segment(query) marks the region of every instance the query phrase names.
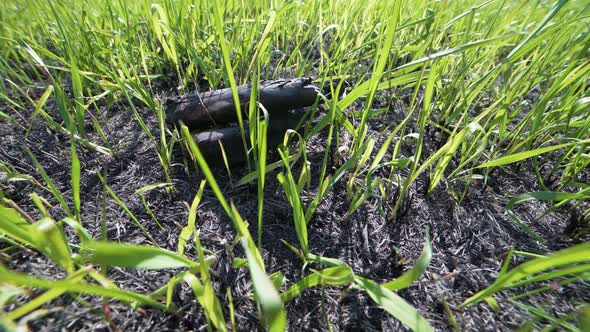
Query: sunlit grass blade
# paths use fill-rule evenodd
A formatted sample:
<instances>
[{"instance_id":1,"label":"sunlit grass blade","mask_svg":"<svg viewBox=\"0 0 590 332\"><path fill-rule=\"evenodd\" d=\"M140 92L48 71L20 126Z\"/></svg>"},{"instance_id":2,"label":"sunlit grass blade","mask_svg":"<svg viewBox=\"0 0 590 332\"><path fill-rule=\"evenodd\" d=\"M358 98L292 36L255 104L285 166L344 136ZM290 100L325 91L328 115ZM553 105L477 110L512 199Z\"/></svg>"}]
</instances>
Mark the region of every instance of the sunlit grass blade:
<instances>
[{"instance_id":1,"label":"sunlit grass blade","mask_svg":"<svg viewBox=\"0 0 590 332\"><path fill-rule=\"evenodd\" d=\"M106 181L99 172L98 176L104 187L107 192L111 197L126 213L139 228L143 233L154 245L159 246L156 240L152 237L148 231L135 216L123 202L107 184Z\"/></svg>"},{"instance_id":2,"label":"sunlit grass blade","mask_svg":"<svg viewBox=\"0 0 590 332\"><path fill-rule=\"evenodd\" d=\"M31 287L47 289L62 289L67 292L94 295L117 299L129 303L137 303L141 305L148 305L166 311L166 307L161 303L154 300L147 296L141 294L123 290L92 285L85 283L68 280L48 280L30 276L25 274L9 271L0 266L0 282L25 287Z\"/></svg>"},{"instance_id":3,"label":"sunlit grass blade","mask_svg":"<svg viewBox=\"0 0 590 332\"><path fill-rule=\"evenodd\" d=\"M578 192L579 193L556 192L531 192L511 199L506 206L507 211L510 216L528 235L541 242L545 242L545 240L532 230L530 228L525 222L520 219L514 210L515 206L532 200L543 201L554 201L559 202L570 201L575 199L584 200L590 199L590 193Z\"/></svg>"},{"instance_id":4,"label":"sunlit grass blade","mask_svg":"<svg viewBox=\"0 0 590 332\"><path fill-rule=\"evenodd\" d=\"M215 294L215 290L211 284L202 284L196 276L190 273L185 273L183 276L183 280L191 287L195 296L205 311L208 321L210 321L218 331L226 331L227 329L219 301Z\"/></svg>"},{"instance_id":5,"label":"sunlit grass blade","mask_svg":"<svg viewBox=\"0 0 590 332\"><path fill-rule=\"evenodd\" d=\"M427 227L426 232L425 241L423 250L421 254L418 258L414 266L407 271L399 277L391 281L382 284L381 286L386 288L392 291L403 289L408 287L418 279L426 270L430 263L432 256L432 245L430 239L429 233L429 229Z\"/></svg>"},{"instance_id":6,"label":"sunlit grass blade","mask_svg":"<svg viewBox=\"0 0 590 332\"><path fill-rule=\"evenodd\" d=\"M183 276L183 280L189 284L198 300L205 310L208 320L219 330L226 331L226 325L221 305L210 277L209 268L210 270L210 264L199 264L200 280L191 273L187 273ZM191 205L187 225L182 231L179 240L179 253L182 254L186 240L182 239L183 235L187 237L193 235L196 246L197 255L200 262L206 261L204 250L202 247L198 232L195 225L196 217L196 210L201 199L206 181L204 179L200 185Z\"/></svg>"},{"instance_id":7,"label":"sunlit grass blade","mask_svg":"<svg viewBox=\"0 0 590 332\"><path fill-rule=\"evenodd\" d=\"M176 302L177 296L199 304L200 320L208 331L252 327L275 330L296 329L301 326L295 302L309 304L311 293L322 295L315 312L309 311L310 325L344 330L356 328L340 316L350 311L349 292L366 291L374 303L362 302L356 311L374 317L370 307L383 307L409 329L431 330L415 308L428 317L431 326L458 330L483 320L490 325L515 327L513 317L533 316L521 329L589 330L590 315L580 288L590 280L588 250L547 254L544 235L551 233L552 247L564 248L586 240L590 231L589 135L590 3L580 0L511 1L507 0L427 1L376 0L367 2L319 1L208 1L168 0L153 2L0 0L0 242L0 319L10 329L47 328L47 322L70 320L72 329L99 320L114 330L127 311L147 302L155 306L154 318L167 311L186 318L194 304ZM500 236L517 248L535 248L534 253L511 249L500 268L491 260L472 261L475 272L499 270L497 279L476 296L493 309L454 311L454 299L429 295L437 287L415 287L411 306L394 292L422 282L434 252L427 237L421 255L397 278L366 279L354 275L354 257L341 253L342 247L381 267L386 263L383 221L411 219L451 199L453 207L439 211L442 217L467 215L473 221L454 225L463 233L479 229L490 197L513 192L504 212L531 237L521 236L510 223L490 223L482 241L493 242ZM230 98L232 122L215 121L217 128L239 126L241 140L221 143L220 170L211 169L187 128L167 123L167 114L179 109L166 101L187 94L224 89ZM296 110L259 96L258 83L268 80L308 76L318 88L316 105ZM114 264L122 269L148 268L160 283L147 295L126 292L109 279ZM306 114L296 128L277 134L275 123L282 112ZM395 227L402 252L415 240L404 221ZM271 237L291 231L293 236L280 239L295 255L281 255ZM46 271L65 270L67 280L50 281L33 276ZM233 164L231 153L244 149L247 166ZM465 289L448 282L449 290L458 298L472 295ZM550 304L580 307L554 316ZM274 138L284 135L278 162L267 158L275 157ZM265 223L292 213L293 224ZM363 239L337 236L360 227ZM71 320L72 304L89 310ZM112 216L121 213L134 224L120 225ZM450 242L448 251L467 259L463 250ZM251 84L251 95L238 94L237 85ZM135 319L124 326L144 327L146 320ZM437 260L443 267L452 257L442 255ZM226 233L211 237L211 230L220 228ZM119 174L107 182L107 169ZM117 279L117 284L127 286L131 280ZM100 265L100 273L83 263ZM117 204L106 209L108 196ZM430 236L441 238L440 226ZM544 222L566 217L560 224ZM220 217L217 204L228 214ZM4 266L28 273L9 272ZM288 260L300 258L300 267ZM112 234L121 242L107 241ZM227 280L226 267L234 269Z\"/></svg>"},{"instance_id":8,"label":"sunlit grass blade","mask_svg":"<svg viewBox=\"0 0 590 332\"><path fill-rule=\"evenodd\" d=\"M399 320L411 329L415 331L435 331L424 317L418 313L416 309L399 296L393 292L369 279L355 276L354 280L357 285L361 288L378 304L386 311L394 317Z\"/></svg>"},{"instance_id":9,"label":"sunlit grass blade","mask_svg":"<svg viewBox=\"0 0 590 332\"><path fill-rule=\"evenodd\" d=\"M440 58L464 51L471 48L489 44L497 40L506 39L506 36L499 36L491 38L468 43L463 45L440 51L416 60L410 62L395 68L394 70L400 70L408 68L412 68L423 63L431 61Z\"/></svg>"},{"instance_id":10,"label":"sunlit grass blade","mask_svg":"<svg viewBox=\"0 0 590 332\"><path fill-rule=\"evenodd\" d=\"M53 219L47 218L43 218L35 224L38 247L36 248L40 250L51 259L63 268L69 273L73 272L74 268L74 262L72 258L72 251L69 243L66 238L61 225L58 225Z\"/></svg>"},{"instance_id":11,"label":"sunlit grass blade","mask_svg":"<svg viewBox=\"0 0 590 332\"><path fill-rule=\"evenodd\" d=\"M39 113L43 112L42 109L51 95L53 93L54 89L52 85L49 85L43 94L36 103L35 106L35 110L32 116L31 117L30 122L33 122L38 115ZM32 127L31 125L27 130L25 136L26 138L29 134ZM48 118L50 116L46 115L48 116L44 116L44 118Z\"/></svg>"},{"instance_id":12,"label":"sunlit grass blade","mask_svg":"<svg viewBox=\"0 0 590 332\"><path fill-rule=\"evenodd\" d=\"M481 164L475 167L477 168L481 168L501 166L514 163L520 161L527 159L549 152L577 145L587 144L590 143L590 138L585 140L549 146L547 147L539 148L527 151L520 152L512 154L493 160Z\"/></svg>"},{"instance_id":13,"label":"sunlit grass blade","mask_svg":"<svg viewBox=\"0 0 590 332\"><path fill-rule=\"evenodd\" d=\"M196 263L183 256L164 249L154 247L128 244L105 241L93 241L84 244L81 250L81 261L88 262L94 264L101 264L139 269L156 269L191 268L197 267L200 264L206 264L206 262L200 262Z\"/></svg>"},{"instance_id":14,"label":"sunlit grass blade","mask_svg":"<svg viewBox=\"0 0 590 332\"><path fill-rule=\"evenodd\" d=\"M262 308L263 315L268 321L268 329L273 332L284 331L286 326L287 320L285 309L278 292L270 279L259 264L257 259L254 256L250 247L247 243L246 239L242 239L242 244L245 250L254 290L257 300Z\"/></svg>"},{"instance_id":15,"label":"sunlit grass blade","mask_svg":"<svg viewBox=\"0 0 590 332\"><path fill-rule=\"evenodd\" d=\"M152 190L160 188L165 188L169 187L173 185L172 183L164 182L157 182L145 186L138 189L133 193L136 195L142 195Z\"/></svg>"},{"instance_id":16,"label":"sunlit grass blade","mask_svg":"<svg viewBox=\"0 0 590 332\"><path fill-rule=\"evenodd\" d=\"M169 187L173 187L173 184L168 182L158 182L143 187L139 189L134 192L135 195L139 195L143 205L146 211L162 231L165 228L161 224L156 216L152 210L147 200L146 201L145 193L158 188L164 188L167 190L173 190Z\"/></svg>"},{"instance_id":17,"label":"sunlit grass blade","mask_svg":"<svg viewBox=\"0 0 590 332\"><path fill-rule=\"evenodd\" d=\"M550 21L569 0L559 0L555 3L550 11L534 30L529 33L507 56L508 59L515 57L515 54L518 54L518 51L530 40Z\"/></svg>"},{"instance_id":18,"label":"sunlit grass blade","mask_svg":"<svg viewBox=\"0 0 590 332\"><path fill-rule=\"evenodd\" d=\"M177 250L180 255L183 255L185 251L185 247L190 238L195 234L196 228L195 221L196 223L196 210L201 199L206 182L204 179L200 184L196 195L190 207L189 215L187 224L181 231L178 241L178 248Z\"/></svg>"},{"instance_id":19,"label":"sunlit grass blade","mask_svg":"<svg viewBox=\"0 0 590 332\"><path fill-rule=\"evenodd\" d=\"M324 196L345 173L355 165L357 161L367 148L370 141L366 140L363 143L349 158L334 174L332 177L327 177L323 182L320 188L318 193L312 202L310 203L305 212L305 219L308 223L315 212L319 203L324 197Z\"/></svg>"},{"instance_id":20,"label":"sunlit grass blade","mask_svg":"<svg viewBox=\"0 0 590 332\"><path fill-rule=\"evenodd\" d=\"M379 83L384 72L386 63L390 57L390 51L392 47L396 30L397 30L401 7L401 0L394 0L391 9L387 8L390 19L385 23L387 23L381 32L382 37L384 40L380 48L375 54L374 64L372 74L370 80L370 87L368 93L365 110L362 114L361 119L354 136L355 141L354 146L355 148L360 146L363 142L365 138L362 134L365 128L368 117L369 110L372 106Z\"/></svg>"},{"instance_id":21,"label":"sunlit grass blade","mask_svg":"<svg viewBox=\"0 0 590 332\"><path fill-rule=\"evenodd\" d=\"M48 189L53 195L60 204L66 215L70 217L75 218L75 217L62 195L53 182L47 174L32 152L28 148L24 148L33 164L47 185Z\"/></svg>"},{"instance_id":22,"label":"sunlit grass blade","mask_svg":"<svg viewBox=\"0 0 590 332\"><path fill-rule=\"evenodd\" d=\"M248 154L247 142L245 132L242 114L240 98L237 91L237 85L234 77L234 73L230 57L230 53L225 36L224 21L224 9L219 0L213 0L213 6L214 26L219 39L218 39L220 46L227 81L229 82L229 86L232 90L232 94L237 118L244 149L244 153ZM250 168L249 158L248 160L248 168Z\"/></svg>"},{"instance_id":23,"label":"sunlit grass blade","mask_svg":"<svg viewBox=\"0 0 590 332\"><path fill-rule=\"evenodd\" d=\"M49 290L33 299L25 304L5 314L2 319L7 320L15 320L23 316L28 314L34 310L60 296L66 292L66 289L62 288L55 288L50 290ZM88 272L86 269L81 269L68 276L68 278L64 280L75 283L81 281L85 277Z\"/></svg>"},{"instance_id":24,"label":"sunlit grass blade","mask_svg":"<svg viewBox=\"0 0 590 332\"><path fill-rule=\"evenodd\" d=\"M522 308L530 312L534 315L543 320L552 324L545 329L548 330L559 327L565 330L572 331L584 331L577 328L577 327L571 324L566 321L567 316L560 319L553 316L544 310L536 306L532 306L518 301L510 301L518 307Z\"/></svg>"},{"instance_id":25,"label":"sunlit grass blade","mask_svg":"<svg viewBox=\"0 0 590 332\"><path fill-rule=\"evenodd\" d=\"M315 271L311 274L303 278L288 288L285 292L281 294L281 300L285 303L299 296L306 289L320 285L340 286L352 282L354 274L352 272L349 266L336 266L334 267L330 267L319 271Z\"/></svg>"},{"instance_id":26,"label":"sunlit grass blade","mask_svg":"<svg viewBox=\"0 0 590 332\"><path fill-rule=\"evenodd\" d=\"M14 208L0 207L0 230L5 234L18 241L32 246L33 247L37 247L37 239L34 232L36 231L33 225L29 223L22 217L18 213Z\"/></svg>"},{"instance_id":27,"label":"sunlit grass blade","mask_svg":"<svg viewBox=\"0 0 590 332\"><path fill-rule=\"evenodd\" d=\"M549 269L561 268L570 264L582 263L590 261L590 243L582 243L556 252L548 256L534 259L521 264L502 275L497 278L495 282L485 289L472 296L460 305L463 307L477 303L486 297L503 290L510 285L524 279Z\"/></svg>"},{"instance_id":28,"label":"sunlit grass blade","mask_svg":"<svg viewBox=\"0 0 590 332\"><path fill-rule=\"evenodd\" d=\"M286 323L286 315L284 307L279 295L272 282L266 274L264 270L264 262L249 231L246 223L241 217L233 204L230 205L225 199L208 165L186 126L182 125L181 130L182 135L186 143L193 154L198 164L206 179L225 211L231 219L246 253L248 265L256 296L257 302L261 305L263 316L268 322L270 331L280 331L284 330Z\"/></svg>"},{"instance_id":29,"label":"sunlit grass blade","mask_svg":"<svg viewBox=\"0 0 590 332\"><path fill-rule=\"evenodd\" d=\"M74 211L76 219L81 224L81 211L80 188L80 162L78 158L75 146L73 141L71 141L71 176L72 194L74 206Z\"/></svg>"}]
</instances>

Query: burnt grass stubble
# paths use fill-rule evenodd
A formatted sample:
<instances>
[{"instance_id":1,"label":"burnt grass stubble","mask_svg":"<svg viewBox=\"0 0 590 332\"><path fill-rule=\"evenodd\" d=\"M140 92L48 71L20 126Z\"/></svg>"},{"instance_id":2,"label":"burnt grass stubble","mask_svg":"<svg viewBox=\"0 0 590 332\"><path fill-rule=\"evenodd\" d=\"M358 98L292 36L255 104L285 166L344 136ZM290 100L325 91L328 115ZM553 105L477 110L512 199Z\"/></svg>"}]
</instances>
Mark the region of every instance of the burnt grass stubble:
<instances>
[{"instance_id":1,"label":"burnt grass stubble","mask_svg":"<svg viewBox=\"0 0 590 332\"><path fill-rule=\"evenodd\" d=\"M426 195L429 179L425 172L411 187L397 216L391 220L391 211L398 193L393 185L386 186L388 194L378 206L376 199L370 199L348 219L344 220L349 204L346 194L344 176L321 202L308 227L310 252L344 261L358 274L382 283L395 278L411 266L422 250L427 228L432 239L433 257L427 272L412 286L398 293L421 312L437 330L451 330L450 321L443 308L443 300L448 302L461 330L510 330L525 322L531 316L502 300L498 313L483 303L461 310L457 307L469 296L489 285L496 277L505 255L510 248L539 253L562 249L574 243L563 232L570 217L565 210L548 213L531 226L548 241L544 244L538 243L521 231L505 212L506 202L512 197L539 189L531 170L506 167L494 173L487 185L474 181L465 199L459 204L451 197L445 179L433 193ZM96 111L105 121L103 128L115 154L111 157L80 148L83 225L94 237L99 238L104 189L97 175L106 169L108 185L128 206L162 248L176 251L179 231L186 224L188 209L202 177L193 167L187 174L183 165L184 154L177 149L170 172L177 191L153 190L145 195L150 207L164 228L160 229L151 219L134 191L143 186L165 180L155 149L137 123L127 105L120 103ZM206 330L205 317L190 288L183 283L175 289L174 299L179 308L176 315L145 307L135 310L117 301L110 300L111 322L105 321L102 298L86 295L65 295L44 306L53 310L42 318L30 321L29 328L40 331L77 330ZM215 255L213 281L229 324L227 289L231 287L238 330L261 330L255 303L250 298L252 287L247 270L231 268L232 256L244 257L243 249L234 243L235 231L211 190L206 187L198 212L197 224L203 246ZM347 291L345 287L314 287L286 304L290 330L326 330L329 323L334 330L405 330L403 326L360 291ZM0 124L0 157L24 173L37 174L22 147L29 147L66 198L71 198L69 137L49 131L41 118L37 116L27 141L22 129L3 120ZM298 244L290 207L277 180L275 171L268 175L266 181L262 254L269 274L280 270L287 278L286 288L309 273L301 270L301 261L280 240ZM250 232L256 237L257 198L255 185L236 188L232 185L246 173L246 166L233 168L231 179L222 169L214 171L227 199L234 202L244 219L250 221ZM527 298L526 302L557 315L568 313L581 303L590 300L590 285L578 283ZM379 95L375 107L389 106L389 112L370 120L369 134L376 137L376 151L389 134L383 129L392 122L399 123L407 111L411 93L398 91ZM110 268L108 275L119 287L148 294L166 284L177 271L150 271ZM48 278L64 278L66 274L37 252L14 249L0 257L10 269ZM108 240L149 245L144 235L112 199L106 197ZM1 183L7 196L35 218L40 216L28 196L35 191L55 204L49 194L26 182ZM307 152L312 168L312 185L303 199L308 204L314 197L328 133L322 132L307 141ZM548 206L538 202L519 206L517 211L523 220L531 221L542 215ZM441 134L431 127L426 135L424 157L441 147ZM159 130L154 113L138 106L144 120L157 138ZM45 107L57 118L56 104L50 99ZM334 171L344 160L330 159L329 170ZM18 299L21 304L40 294L40 290ZM403 145L402 156L414 155L410 145ZM56 218L64 217L57 204L50 212ZM101 144L97 134L89 127L91 141ZM186 255L196 260L196 251L188 245ZM72 230L67 230L71 243L78 242ZM20 113L23 118L30 119L33 109ZM347 136L340 130L340 144L346 144ZM496 296L500 300L516 292L509 291ZM363 101L359 101L350 109L362 109ZM0 101L0 110L7 112L8 105ZM387 177L387 169L380 169L380 176ZM524 260L516 258L512 266ZM41 88L31 93L43 94Z\"/></svg>"}]
</instances>

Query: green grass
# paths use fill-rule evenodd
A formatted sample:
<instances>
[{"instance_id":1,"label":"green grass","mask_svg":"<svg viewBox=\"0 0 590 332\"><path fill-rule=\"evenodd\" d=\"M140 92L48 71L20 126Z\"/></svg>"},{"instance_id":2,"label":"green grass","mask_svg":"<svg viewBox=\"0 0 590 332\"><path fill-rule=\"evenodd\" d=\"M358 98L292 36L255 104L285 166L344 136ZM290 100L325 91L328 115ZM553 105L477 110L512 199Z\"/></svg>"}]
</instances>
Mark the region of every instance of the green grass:
<instances>
[{"instance_id":1,"label":"green grass","mask_svg":"<svg viewBox=\"0 0 590 332\"><path fill-rule=\"evenodd\" d=\"M539 242L546 241L515 213L515 206L533 200L548 202L548 213L563 208L580 211L573 237L584 240L590 228L588 168L590 164L590 4L583 0L533 1L348 1L342 0L310 1L251 0L211 1L165 0L156 2L6 0L0 6L0 117L28 138L35 119L42 121L49 132L70 137L69 159L71 192L59 187L27 147L31 170L16 167L10 160L0 160L0 172L8 182L27 181L40 190L31 197L38 209L26 212L7 196L0 181L0 240L5 241L9 252L27 248L39 251L68 274L64 280L50 280L0 268L0 311L3 325L14 329L22 318L64 293L88 294L176 313L171 293L175 285L184 281L191 287L213 330L236 326L232 308L222 308L209 272L213 259L201 245L195 213L205 186L211 189L234 226L236 244L241 243L245 256L234 260L249 271L261 324L273 331L283 330L288 322L285 304L310 287L348 286L366 293L375 303L412 330L432 330L428 321L394 291L412 286L428 268L432 251L429 237L415 266L398 278L381 284L363 277L342 261L310 252L309 224L322 201L340 181L345 185L349 203L345 223L366 201L391 202L390 222L394 222L411 188L421 176L429 180L427 191L445 190L460 203L471 194L474 179L488 184L500 171L517 172L529 168L540 190L511 197L505 210L518 226ZM160 82L168 83L178 93L196 91L200 81L212 87L231 87L237 100L236 85L271 78L308 75L338 96L345 90L344 79L352 84L341 98L320 96L327 110L316 123L287 134L279 150L280 160L272 163L267 158L268 112L253 98L247 110L238 110L243 146L250 153L249 174L237 181L238 186L256 181L256 234L252 234L233 202L228 201L186 127L179 130L166 127ZM204 179L190 209L187 225L178 234L178 253L161 248L153 229L151 234L109 185L107 175L100 176L105 199L113 199L151 244L113 244L104 231L98 240L87 233L83 213L86 202L81 200L79 152L83 150L120 158L105 132L100 110L115 106L122 112L130 112L159 157L163 182L134 189L151 221L163 229L143 195L154 188L176 191L172 172L174 144L180 144L193 158L181 162L197 165ZM264 195L268 181L279 181L293 213L293 227L299 244L285 244L301 258L302 267L323 266L285 288L279 273L269 274L262 259ZM507 270L513 254L528 254L511 251L495 282L463 303L471 306L484 299L494 307L493 293L551 279L564 284L588 279L590 258L587 242L552 253L547 253ZM120 289L108 280L107 266L150 269L182 268L167 285L150 295ZM378 135L369 130L371 120L400 109L375 107L383 90L396 99L410 95L400 122L387 123ZM308 140L321 131L328 133L318 174L312 174L306 151ZM3 312L4 305L20 292L8 287L46 289L45 293L10 312ZM547 324L575 330L574 324L515 301L537 319L530 322L534 328ZM188 260L182 253L191 244L198 251L198 261ZM427 145L432 128L443 138L437 146ZM343 159L331 172L328 165L336 149ZM78 235L76 242L66 234L68 226ZM403 145L411 147L412 156L402 154ZM310 188L312 176L318 180L317 189ZM88 135L87 125L92 125L96 136ZM147 123L156 121L157 132ZM92 266L102 266L102 276ZM248 120L249 138L243 124Z\"/></svg>"}]
</instances>

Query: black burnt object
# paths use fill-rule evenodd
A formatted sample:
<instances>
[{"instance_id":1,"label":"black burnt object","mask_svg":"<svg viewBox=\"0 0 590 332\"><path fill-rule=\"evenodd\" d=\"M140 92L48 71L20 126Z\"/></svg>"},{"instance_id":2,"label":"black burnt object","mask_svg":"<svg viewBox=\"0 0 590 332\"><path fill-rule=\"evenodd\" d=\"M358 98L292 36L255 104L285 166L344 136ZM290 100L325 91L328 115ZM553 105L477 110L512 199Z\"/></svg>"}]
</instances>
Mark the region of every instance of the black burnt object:
<instances>
[{"instance_id":1,"label":"black burnt object","mask_svg":"<svg viewBox=\"0 0 590 332\"><path fill-rule=\"evenodd\" d=\"M172 125L182 122L193 132L198 132L192 136L210 165L219 166L224 163L220 145L222 145L230 166L246 162L246 158L239 127L229 125L238 121L233 96L231 88L227 88L208 92L188 94L166 101L167 117L167 122ZM319 91L310 78L295 78L291 79L262 80L259 85L259 101L267 111L269 116L268 144L270 149L277 146L281 141L285 132L289 129L294 129L299 122L305 117L306 111L291 111L297 109L312 106L316 101ZM251 84L237 87L241 111L247 113L251 92ZM245 131L248 136L248 124L244 122Z\"/></svg>"},{"instance_id":2,"label":"black burnt object","mask_svg":"<svg viewBox=\"0 0 590 332\"><path fill-rule=\"evenodd\" d=\"M237 121L233 94L230 88L207 92L188 94L167 100L166 105L168 111L167 122L172 124L182 121L191 130L202 130ZM315 101L318 94L318 88L312 84L310 78L295 78L290 79L262 80L259 86L259 100L269 113L271 115L278 113L284 113L289 110L311 106ZM242 111L247 110L251 93L251 84L237 87L240 104Z\"/></svg>"}]
</instances>

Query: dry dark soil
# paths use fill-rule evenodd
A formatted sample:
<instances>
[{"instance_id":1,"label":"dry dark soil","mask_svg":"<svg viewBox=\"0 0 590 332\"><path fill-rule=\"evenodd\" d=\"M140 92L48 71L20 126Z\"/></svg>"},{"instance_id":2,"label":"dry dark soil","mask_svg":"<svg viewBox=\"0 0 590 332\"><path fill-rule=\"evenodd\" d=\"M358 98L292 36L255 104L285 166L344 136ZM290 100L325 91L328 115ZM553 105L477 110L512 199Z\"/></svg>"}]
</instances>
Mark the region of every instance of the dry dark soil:
<instances>
[{"instance_id":1,"label":"dry dark soil","mask_svg":"<svg viewBox=\"0 0 590 332\"><path fill-rule=\"evenodd\" d=\"M399 213L392 219L391 210L398 194L394 185L387 185L387 197L371 199L345 221L350 201L346 198L345 176L321 203L308 227L310 252L339 259L349 264L357 274L382 282L394 279L410 267L421 252L427 230L432 241L433 257L427 272L414 285L398 293L421 312L438 331L453 330L445 306L452 312L460 329L467 331L502 331L515 329L533 317L504 299L524 290L518 289L496 295L501 310L493 311L485 302L462 310L457 308L463 301L495 280L506 253L510 248L542 254L567 247L575 242L563 233L571 216L565 209L543 215L547 208L543 203L526 203L517 208L518 215L547 240L544 244L531 239L507 215L505 205L510 198L539 189L532 172L524 168L507 167L493 172L488 182L474 181L460 205L449 192L461 190L460 185L444 180L434 192L427 196L428 178L424 173L412 186ZM114 153L108 156L89 150L80 150L83 224L94 237L100 237L101 212L105 190L97 175L106 170L108 184L148 230L162 248L175 251L180 231L187 221L188 209L203 176L189 163L184 164L185 155L179 150L175 152L171 174L176 190L172 194L161 188L146 193L147 202L163 228L156 225L134 191L146 185L166 181L155 148L142 131L127 104L114 104L97 112ZM101 298L82 295L65 295L45 306L51 310L45 317L28 322L33 331L91 330L153 331L206 330L206 319L190 288L183 285L176 290L174 299L179 308L178 316L147 307L134 310L116 301L110 301L111 321L106 322ZM286 305L290 330L334 330L393 331L406 329L361 292L340 287L317 287L306 291ZM232 257L243 257L242 248L234 243L236 232L212 192L207 188L197 213L202 245L216 256L213 281L224 309L229 318L227 292L231 290L238 330L261 330L255 303L250 298L252 287L248 273L244 268L232 269ZM37 176L37 172L24 151L25 146L31 150L65 197L71 197L69 137L49 130L40 116L32 122L30 136L25 141L23 129L4 120L0 120L0 158L14 166L20 172ZM268 273L280 271L285 274L289 286L309 273L309 268L303 271L301 261L280 240L297 243L290 207L273 171L268 177L265 193L263 244L262 252ZM581 282L522 299L526 303L558 316L568 313L584 302L590 302L590 284ZM244 219L249 221L254 236L257 208L256 187L236 187L234 183L247 173L245 165L234 168L230 177L222 168L215 171L226 198L233 201ZM107 276L120 287L143 293L149 293L166 284L177 271L139 271L112 267ZM14 249L2 254L0 258L10 269L48 278L64 278L65 273L37 252ZM106 196L107 237L114 241L149 244L145 236L113 200ZM377 101L390 109L388 113L371 119L371 133L380 144L387 136L386 124L399 122L407 111L408 97L398 91ZM33 217L39 217L29 195L36 192L55 204L50 194L27 182L2 182L4 193ZM327 134L322 131L308 142L307 151L315 181L303 199L309 203L315 195ZM426 156L440 146L441 135L431 128L426 138ZM155 114L147 109L138 109L156 138L159 132ZM101 144L98 134L88 125L90 141ZM329 168L332 173L343 161L332 157ZM50 213L56 218L64 216L56 203ZM414 153L409 145L402 148L402 154L409 157ZM46 109L57 116L54 102L50 99ZM18 298L22 304L42 291L33 291L30 297ZM25 119L31 119L31 109L19 114ZM12 114L7 105L0 102L0 110ZM196 259L196 252L190 248L185 255ZM75 234L68 229L69 240L76 244ZM341 145L346 143L346 135L340 130ZM33 95L43 93L43 88L30 90ZM388 177L386 168L379 176ZM523 261L516 258L512 266Z\"/></svg>"}]
</instances>

